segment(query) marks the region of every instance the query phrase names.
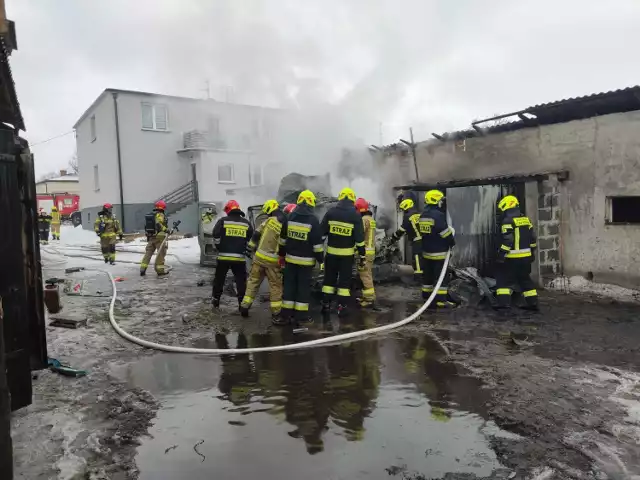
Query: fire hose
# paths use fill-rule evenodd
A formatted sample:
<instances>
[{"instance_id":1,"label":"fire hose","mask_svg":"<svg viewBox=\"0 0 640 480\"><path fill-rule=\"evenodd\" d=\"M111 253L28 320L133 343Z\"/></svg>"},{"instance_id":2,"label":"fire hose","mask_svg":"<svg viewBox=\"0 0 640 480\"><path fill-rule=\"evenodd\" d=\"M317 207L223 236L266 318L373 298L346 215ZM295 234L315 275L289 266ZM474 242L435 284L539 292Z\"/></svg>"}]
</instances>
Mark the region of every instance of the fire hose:
<instances>
[{"instance_id":1,"label":"fire hose","mask_svg":"<svg viewBox=\"0 0 640 480\"><path fill-rule=\"evenodd\" d=\"M303 342L275 346L251 348L234 348L222 349L198 348L167 345L149 341L133 335L124 330L116 321L114 311L117 298L117 289L115 279L109 271L102 269L92 269L106 274L111 282L112 294L108 310L109 320L112 327L120 336L129 341L143 347L171 353L206 354L212 355L229 354L244 354L266 352L287 351L311 348L332 344L338 344L358 338L390 331L406 325L419 317L429 306L433 301L444 280L450 259L450 250L446 256L442 270L434 288L427 300L412 314L400 321L380 326Z\"/></svg>"}]
</instances>

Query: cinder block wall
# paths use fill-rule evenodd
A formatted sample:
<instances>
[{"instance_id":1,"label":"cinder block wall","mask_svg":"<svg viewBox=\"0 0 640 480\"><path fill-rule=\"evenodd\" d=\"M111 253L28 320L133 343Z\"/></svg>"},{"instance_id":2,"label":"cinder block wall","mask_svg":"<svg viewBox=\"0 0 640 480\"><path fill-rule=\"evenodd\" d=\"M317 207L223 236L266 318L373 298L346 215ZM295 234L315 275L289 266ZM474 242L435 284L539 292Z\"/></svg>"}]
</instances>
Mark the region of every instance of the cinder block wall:
<instances>
[{"instance_id":1,"label":"cinder block wall","mask_svg":"<svg viewBox=\"0 0 640 480\"><path fill-rule=\"evenodd\" d=\"M499 175L535 174L547 171L568 170L569 180L559 182L554 177L539 186L539 207L538 232L544 247L540 251L540 272L543 280L559 274L588 276L598 282L612 283L636 289L640 284L640 225L609 225L605 223L606 197L618 195L640 195L640 111L589 118L560 124L529 128L468 139L463 143L430 141L419 144L417 154L420 179L424 182L486 178Z\"/></svg>"}]
</instances>

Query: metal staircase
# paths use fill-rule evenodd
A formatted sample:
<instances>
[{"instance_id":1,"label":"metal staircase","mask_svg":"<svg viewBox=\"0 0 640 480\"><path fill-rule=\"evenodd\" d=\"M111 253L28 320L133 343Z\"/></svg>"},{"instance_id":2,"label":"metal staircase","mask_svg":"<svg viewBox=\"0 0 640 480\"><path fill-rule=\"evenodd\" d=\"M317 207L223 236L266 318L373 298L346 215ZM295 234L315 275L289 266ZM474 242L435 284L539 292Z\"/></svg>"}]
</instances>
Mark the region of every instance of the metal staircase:
<instances>
[{"instance_id":1,"label":"metal staircase","mask_svg":"<svg viewBox=\"0 0 640 480\"><path fill-rule=\"evenodd\" d=\"M187 206L199 200L198 191L198 186L196 181L191 181L183 185L155 200L155 201L164 200L167 205L166 214L170 215L176 213Z\"/></svg>"}]
</instances>

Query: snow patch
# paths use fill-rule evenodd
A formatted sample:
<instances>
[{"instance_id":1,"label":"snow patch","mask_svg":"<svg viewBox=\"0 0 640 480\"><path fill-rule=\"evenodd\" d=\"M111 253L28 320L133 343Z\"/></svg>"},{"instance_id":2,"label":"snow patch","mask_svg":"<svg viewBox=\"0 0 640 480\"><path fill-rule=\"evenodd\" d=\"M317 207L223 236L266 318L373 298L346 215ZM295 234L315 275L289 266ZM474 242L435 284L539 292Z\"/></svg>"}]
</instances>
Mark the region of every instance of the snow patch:
<instances>
[{"instance_id":1,"label":"snow patch","mask_svg":"<svg viewBox=\"0 0 640 480\"><path fill-rule=\"evenodd\" d=\"M70 225L61 225L60 240L55 242L49 242L53 244L68 245L93 245L99 243L99 240L95 232L81 228L83 227L74 227Z\"/></svg>"},{"instance_id":2,"label":"snow patch","mask_svg":"<svg viewBox=\"0 0 640 480\"><path fill-rule=\"evenodd\" d=\"M640 291L609 284L596 283L581 276L573 276L571 277L558 277L551 281L547 286L551 289L585 294L589 294L601 297L605 297L627 302L640 302Z\"/></svg>"}]
</instances>

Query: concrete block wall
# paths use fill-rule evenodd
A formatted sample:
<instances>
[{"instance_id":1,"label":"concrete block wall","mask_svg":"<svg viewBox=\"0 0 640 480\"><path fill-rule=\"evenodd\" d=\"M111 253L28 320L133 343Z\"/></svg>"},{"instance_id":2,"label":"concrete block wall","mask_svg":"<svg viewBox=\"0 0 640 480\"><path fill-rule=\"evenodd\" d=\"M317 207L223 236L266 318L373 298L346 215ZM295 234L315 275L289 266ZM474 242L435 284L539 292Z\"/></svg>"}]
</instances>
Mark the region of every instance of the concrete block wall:
<instances>
[{"instance_id":1,"label":"concrete block wall","mask_svg":"<svg viewBox=\"0 0 640 480\"><path fill-rule=\"evenodd\" d=\"M539 182L538 209L538 222L537 226L538 236L538 247L537 252L539 267L540 281L544 286L561 274L563 270L561 263L560 221L561 217L559 183L558 179L556 175L552 175L549 179Z\"/></svg>"}]
</instances>

